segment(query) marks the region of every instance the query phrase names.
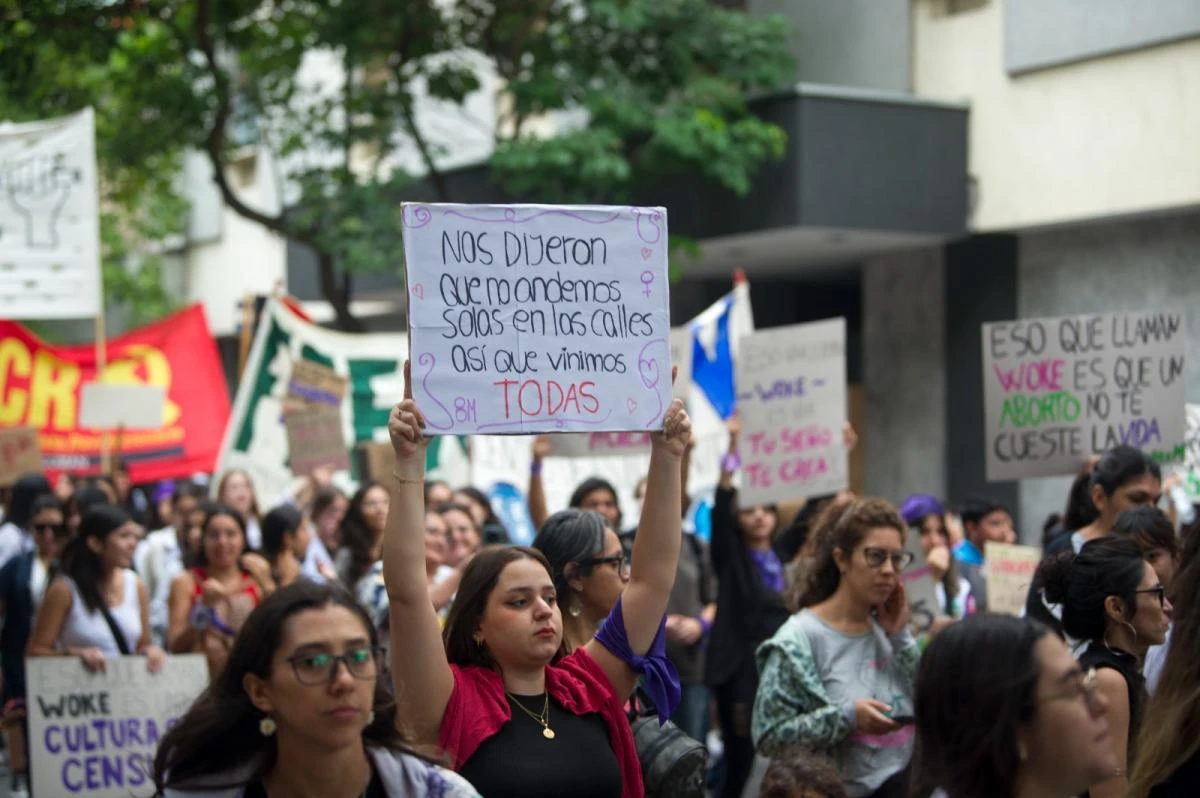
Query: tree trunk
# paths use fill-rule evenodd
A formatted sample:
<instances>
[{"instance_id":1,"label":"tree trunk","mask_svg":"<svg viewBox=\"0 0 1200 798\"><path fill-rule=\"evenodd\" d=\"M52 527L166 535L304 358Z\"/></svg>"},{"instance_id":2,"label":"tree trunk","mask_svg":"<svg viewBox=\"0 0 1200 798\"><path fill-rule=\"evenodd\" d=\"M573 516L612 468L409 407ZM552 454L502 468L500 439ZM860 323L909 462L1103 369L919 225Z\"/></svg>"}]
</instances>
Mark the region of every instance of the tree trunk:
<instances>
[{"instance_id":1,"label":"tree trunk","mask_svg":"<svg viewBox=\"0 0 1200 798\"><path fill-rule=\"evenodd\" d=\"M345 332L365 332L365 325L351 313L349 292L341 290L338 284L334 258L332 254L324 252L318 252L318 264L321 288L324 298L329 302L335 313L335 323L338 329Z\"/></svg>"}]
</instances>

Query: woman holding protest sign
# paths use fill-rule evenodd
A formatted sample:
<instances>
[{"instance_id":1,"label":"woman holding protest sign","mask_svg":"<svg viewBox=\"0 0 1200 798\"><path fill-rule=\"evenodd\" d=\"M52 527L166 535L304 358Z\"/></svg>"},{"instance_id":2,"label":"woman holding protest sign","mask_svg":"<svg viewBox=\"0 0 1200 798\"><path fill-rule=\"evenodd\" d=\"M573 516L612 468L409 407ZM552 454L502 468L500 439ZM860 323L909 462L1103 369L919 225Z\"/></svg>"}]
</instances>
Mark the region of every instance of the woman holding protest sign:
<instances>
[{"instance_id":1,"label":"woman holding protest sign","mask_svg":"<svg viewBox=\"0 0 1200 798\"><path fill-rule=\"evenodd\" d=\"M241 515L231 507L218 505L207 516L204 523L202 541L196 564L173 579L169 601L169 649L175 653L197 652L206 654L210 675L215 676L223 666L235 636L250 613L273 588L268 569L256 554L252 559L246 554L246 530Z\"/></svg>"},{"instance_id":2,"label":"woman holding protest sign","mask_svg":"<svg viewBox=\"0 0 1200 798\"><path fill-rule=\"evenodd\" d=\"M77 656L89 671L103 671L108 657L133 654L145 655L149 672L157 672L165 659L164 651L151 643L148 596L144 585L130 567L138 538L138 525L121 509L111 505L99 505L88 510L82 518L79 534L67 543L61 558L61 574L48 585L28 646L28 656Z\"/></svg>"},{"instance_id":3,"label":"woman holding protest sign","mask_svg":"<svg viewBox=\"0 0 1200 798\"><path fill-rule=\"evenodd\" d=\"M813 557L799 604L801 608L758 651L761 679L753 710L752 729L757 750L769 757L796 744L835 754L851 798L899 798L906 795L908 765L912 748L912 688L921 651L909 628L909 609L901 574L913 557L905 548L906 525L892 505L880 499L858 499L842 509L833 504L817 521L811 547Z\"/></svg>"},{"instance_id":4,"label":"woman holding protest sign","mask_svg":"<svg viewBox=\"0 0 1200 798\"><path fill-rule=\"evenodd\" d=\"M670 715L679 696L678 682L665 658L664 616L680 550L680 459L690 434L690 422L678 399L666 411L663 432L653 437L647 500L635 546L635 564L625 591L595 636L568 655L563 648L561 612L550 567L538 550L522 547L490 547L480 551L467 568L445 627L445 646L440 645L439 625L425 586L422 488L425 458L424 417L414 403L406 380L406 399L393 410L388 425L397 458L392 506L385 535L384 560L393 636L404 635L408 645L392 649L393 677L406 714L423 742L437 741L476 788L491 798L578 795L636 798L644 794L641 769L623 705L641 676L663 717Z\"/></svg>"},{"instance_id":5,"label":"woman holding protest sign","mask_svg":"<svg viewBox=\"0 0 1200 798\"><path fill-rule=\"evenodd\" d=\"M301 580L271 595L251 614L230 651L225 669L160 742L152 771L158 798L269 798L273 796L319 796L327 798L477 798L478 794L462 779L415 752L386 687L375 630L356 601L342 587Z\"/></svg>"}]
</instances>

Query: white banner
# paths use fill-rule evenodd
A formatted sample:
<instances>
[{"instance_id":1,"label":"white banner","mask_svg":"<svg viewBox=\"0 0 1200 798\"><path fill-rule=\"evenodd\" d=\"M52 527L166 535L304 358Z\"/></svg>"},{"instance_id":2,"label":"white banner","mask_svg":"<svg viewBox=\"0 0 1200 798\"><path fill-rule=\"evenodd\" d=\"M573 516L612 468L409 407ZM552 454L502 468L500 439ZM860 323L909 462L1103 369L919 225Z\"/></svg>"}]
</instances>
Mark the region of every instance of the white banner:
<instances>
[{"instance_id":1,"label":"white banner","mask_svg":"<svg viewBox=\"0 0 1200 798\"><path fill-rule=\"evenodd\" d=\"M159 741L209 683L205 657L193 654L169 656L159 674L148 674L145 657L133 656L108 658L105 672L89 673L77 657L44 657L26 659L30 769L33 793L40 796L66 796L79 793L102 798L122 798L153 793L152 764Z\"/></svg>"},{"instance_id":2,"label":"white banner","mask_svg":"<svg viewBox=\"0 0 1200 798\"><path fill-rule=\"evenodd\" d=\"M650 430L659 429L671 398L667 218L663 208L589 206L406 204L402 209L409 303L413 390L433 434L494 434Z\"/></svg>"},{"instance_id":3,"label":"white banner","mask_svg":"<svg viewBox=\"0 0 1200 798\"><path fill-rule=\"evenodd\" d=\"M737 401L742 424L741 458L744 482L739 497L743 507L833 493L846 488L849 482L848 456L843 437L843 426L847 418L847 385L845 348L846 328L844 318L761 330L741 339L737 365Z\"/></svg>"},{"instance_id":4,"label":"white banner","mask_svg":"<svg viewBox=\"0 0 1200 798\"><path fill-rule=\"evenodd\" d=\"M98 190L93 111L89 108L70 117L22 124L0 123L0 318L51 319L95 317L102 308L99 241Z\"/></svg>"}]
</instances>

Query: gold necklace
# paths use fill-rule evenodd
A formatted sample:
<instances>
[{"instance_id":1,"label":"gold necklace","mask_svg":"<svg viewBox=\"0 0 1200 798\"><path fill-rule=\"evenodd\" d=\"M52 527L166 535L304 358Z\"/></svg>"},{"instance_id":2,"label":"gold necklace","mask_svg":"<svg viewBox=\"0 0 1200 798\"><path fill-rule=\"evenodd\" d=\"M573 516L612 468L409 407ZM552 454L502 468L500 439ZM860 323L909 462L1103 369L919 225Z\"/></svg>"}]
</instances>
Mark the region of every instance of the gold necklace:
<instances>
[{"instance_id":1,"label":"gold necklace","mask_svg":"<svg viewBox=\"0 0 1200 798\"><path fill-rule=\"evenodd\" d=\"M535 714L527 708L512 694L506 691L506 693L515 705L531 718L540 724L543 728L542 734L544 738L551 740L555 738L555 732L550 728L548 723L549 713L549 700L548 691L545 696L544 705L540 714Z\"/></svg>"}]
</instances>

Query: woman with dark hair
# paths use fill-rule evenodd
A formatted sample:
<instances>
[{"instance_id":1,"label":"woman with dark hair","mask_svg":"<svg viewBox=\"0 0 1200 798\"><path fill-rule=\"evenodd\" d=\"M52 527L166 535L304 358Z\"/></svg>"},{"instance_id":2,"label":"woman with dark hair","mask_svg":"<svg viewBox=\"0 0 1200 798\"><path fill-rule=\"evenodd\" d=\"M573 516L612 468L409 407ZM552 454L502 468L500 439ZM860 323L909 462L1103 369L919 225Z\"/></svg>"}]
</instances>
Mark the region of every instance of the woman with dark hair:
<instances>
[{"instance_id":1,"label":"woman with dark hair","mask_svg":"<svg viewBox=\"0 0 1200 798\"><path fill-rule=\"evenodd\" d=\"M1089 460L1074 479L1068 492L1068 499L1064 513L1056 519L1055 524L1048 524L1043 530L1043 550L1048 551L1053 544L1056 548L1065 544L1055 542L1059 537L1084 528L1095 521L1098 513L1091 497L1091 474L1100 457Z\"/></svg>"},{"instance_id":2,"label":"woman with dark hair","mask_svg":"<svg viewBox=\"0 0 1200 798\"><path fill-rule=\"evenodd\" d=\"M367 576L373 564L380 559L384 526L387 518L389 502L388 491L379 483L372 480L363 483L351 499L341 525L340 533L341 545L335 558L336 571L341 582L354 593L360 580Z\"/></svg>"},{"instance_id":3,"label":"woman with dark hair","mask_svg":"<svg viewBox=\"0 0 1200 798\"><path fill-rule=\"evenodd\" d=\"M33 550L34 545L28 529L34 502L40 496L53 493L50 483L41 473L31 473L19 477L11 489L8 503L5 509L4 523L0 527L0 567L18 555Z\"/></svg>"},{"instance_id":4,"label":"woman with dark hair","mask_svg":"<svg viewBox=\"0 0 1200 798\"><path fill-rule=\"evenodd\" d=\"M908 625L909 613L901 575L913 556L903 546L907 526L890 504L880 499L858 499L843 509L827 511L817 523L800 609L757 651L761 680L754 706L752 730L758 752L769 757L798 745L834 754L851 797L874 796L880 798L905 796L913 730L896 719L912 715L913 682L920 651Z\"/></svg>"},{"instance_id":5,"label":"woman with dark hair","mask_svg":"<svg viewBox=\"0 0 1200 798\"><path fill-rule=\"evenodd\" d=\"M107 494L99 488L91 485L85 484L75 491L65 504L64 509L69 536L74 537L79 533L82 517L91 507L110 504Z\"/></svg>"},{"instance_id":6,"label":"woman with dark hair","mask_svg":"<svg viewBox=\"0 0 1200 798\"><path fill-rule=\"evenodd\" d=\"M1145 561L1138 546L1132 540L1110 537L1087 542L1078 555L1070 550L1043 561L1037 570L1048 599L1062 606L1062 626L1067 635L1087 646L1079 659L1081 666L1097 670L1097 687L1109 704L1109 723L1117 766L1107 779L1090 787L1090 798L1124 798L1128 791L1127 766L1132 762L1147 695L1141 669L1148 646L1164 643L1172 607L1165 597L1165 589L1151 565Z\"/></svg>"},{"instance_id":7,"label":"woman with dark hair","mask_svg":"<svg viewBox=\"0 0 1200 798\"><path fill-rule=\"evenodd\" d=\"M211 676L215 677L224 665L235 636L251 612L273 588L268 573L257 573L246 567L246 532L242 516L232 507L217 504L205 518L201 544L195 565L173 578L169 602L169 649L174 653L200 652L206 655Z\"/></svg>"},{"instance_id":8,"label":"woman with dark hair","mask_svg":"<svg viewBox=\"0 0 1200 798\"><path fill-rule=\"evenodd\" d=\"M1095 686L1096 675L1080 667L1060 638L1035 620L983 613L949 627L934 639L922 657L915 690L914 795L924 795L939 787L947 798L1069 798L1112 772L1116 763L1106 720L1108 702Z\"/></svg>"},{"instance_id":9,"label":"woman with dark hair","mask_svg":"<svg viewBox=\"0 0 1200 798\"><path fill-rule=\"evenodd\" d=\"M667 409L663 432L653 437L647 500L635 546L635 565L624 594L594 637L568 655L562 637L562 620L550 567L542 553L526 547L490 547L478 553L467 568L445 627L444 648L439 645L438 622L424 584L424 545L419 531L423 514L422 488L425 457L424 420L406 383L405 400L393 410L388 425L396 455L394 497L385 540L385 563L393 636L405 636L406 646L392 648L392 673L403 708L422 741L437 741L468 780L489 798L584 795L638 798L644 794L641 769L623 706L641 675L658 710L669 717L679 696L678 682L665 658L664 616L681 543L680 460L690 433L690 422L678 399Z\"/></svg>"},{"instance_id":10,"label":"woman with dark hair","mask_svg":"<svg viewBox=\"0 0 1200 798\"><path fill-rule=\"evenodd\" d=\"M1106 536L1110 533L1118 515L1125 510L1143 506L1156 506L1162 494L1161 468L1148 454L1129 446L1118 446L1103 455L1092 470L1088 483L1090 497L1097 516L1090 523L1054 540L1047 548L1047 556L1072 548L1077 554L1086 542Z\"/></svg>"},{"instance_id":11,"label":"woman with dark hair","mask_svg":"<svg viewBox=\"0 0 1200 798\"><path fill-rule=\"evenodd\" d=\"M271 796L327 796L331 798L473 798L478 794L458 776L437 766L414 751L383 679L375 631L356 602L340 587L301 580L271 595L252 613L230 651L227 666L160 741L152 770L158 798L267 798Z\"/></svg>"},{"instance_id":12,"label":"woman with dark hair","mask_svg":"<svg viewBox=\"0 0 1200 798\"><path fill-rule=\"evenodd\" d=\"M6 721L18 716L21 722L5 723L13 791L24 789L27 782L26 747L27 727L23 709L25 702L25 652L36 614L43 601L48 583L56 575L58 558L67 539L67 534L62 505L53 493L37 496L30 509L30 518L27 528L36 549L16 556L0 569L0 617L4 618L0 632L0 664L3 668L2 702Z\"/></svg>"},{"instance_id":13,"label":"woman with dark hair","mask_svg":"<svg viewBox=\"0 0 1200 798\"><path fill-rule=\"evenodd\" d=\"M453 496L453 502L469 507L481 531L483 545L506 544L510 542L508 534L499 518L496 514L487 495L477 488L472 486L466 486L459 489Z\"/></svg>"},{"instance_id":14,"label":"woman with dark hair","mask_svg":"<svg viewBox=\"0 0 1200 798\"><path fill-rule=\"evenodd\" d=\"M622 515L616 488L608 481L598 477L589 477L577 486L569 497L568 508L600 513L610 527L620 533L622 529ZM527 503L533 526L540 529L549 516L542 473L544 459L553 454L553 443L550 435L539 435L533 441L530 477L527 492Z\"/></svg>"},{"instance_id":15,"label":"woman with dark hair","mask_svg":"<svg viewBox=\"0 0 1200 798\"><path fill-rule=\"evenodd\" d=\"M550 565L559 605L563 613L563 639L568 653L591 640L600 624L611 612L630 579L630 565L617 534L599 513L569 509L554 514L543 524L532 546L543 553Z\"/></svg>"},{"instance_id":16,"label":"woman with dark hair","mask_svg":"<svg viewBox=\"0 0 1200 798\"><path fill-rule=\"evenodd\" d=\"M724 750L725 777L719 795L723 798L739 798L754 763L754 746L749 722L758 684L755 649L776 632L789 616L783 596L786 585L784 564L791 560L809 527L794 523L785 534L779 535L779 515L775 505L739 506L733 475L740 467L740 421L735 417L728 420L729 452L721 459L720 476L711 513L711 534L709 555L718 586L716 612L708 638L705 666L705 682L714 694Z\"/></svg>"},{"instance_id":17,"label":"woman with dark hair","mask_svg":"<svg viewBox=\"0 0 1200 798\"><path fill-rule=\"evenodd\" d=\"M49 584L28 645L28 657L77 656L89 671L104 671L107 657L132 654L145 655L149 672L157 672L166 657L164 651L151 643L148 598L145 587L130 567L138 538L138 526L123 509L110 505L100 505L87 511L82 520L79 534L68 542L62 553L60 574Z\"/></svg>"},{"instance_id":18,"label":"woman with dark hair","mask_svg":"<svg viewBox=\"0 0 1200 798\"><path fill-rule=\"evenodd\" d=\"M1159 682L1145 710L1137 752L1131 772L1129 798L1192 798L1200 793L1200 536L1193 535L1188 539L1181 557L1172 592L1173 616L1171 640Z\"/></svg>"},{"instance_id":19,"label":"woman with dark hair","mask_svg":"<svg viewBox=\"0 0 1200 798\"><path fill-rule=\"evenodd\" d=\"M261 532L260 521L261 515L252 479L247 471L236 467L224 473L218 484L216 499L218 503L232 508L240 514L243 520L247 548L256 551L261 548Z\"/></svg>"},{"instance_id":20,"label":"woman with dark hair","mask_svg":"<svg viewBox=\"0 0 1200 798\"><path fill-rule=\"evenodd\" d=\"M960 619L974 612L970 584L959 575L955 560L950 551L950 541L945 518L946 512L942 504L932 496L920 494L908 497L900 507L900 514L912 530L917 533L928 566L935 581L935 591L938 602L938 610L947 618Z\"/></svg>"},{"instance_id":21,"label":"woman with dark hair","mask_svg":"<svg viewBox=\"0 0 1200 798\"><path fill-rule=\"evenodd\" d=\"M273 509L264 516L261 523L263 539L263 554L268 560L273 580L278 588L292 584L302 577L303 566L302 562L310 544L310 535L307 523L300 510L290 505L283 505Z\"/></svg>"}]
</instances>

